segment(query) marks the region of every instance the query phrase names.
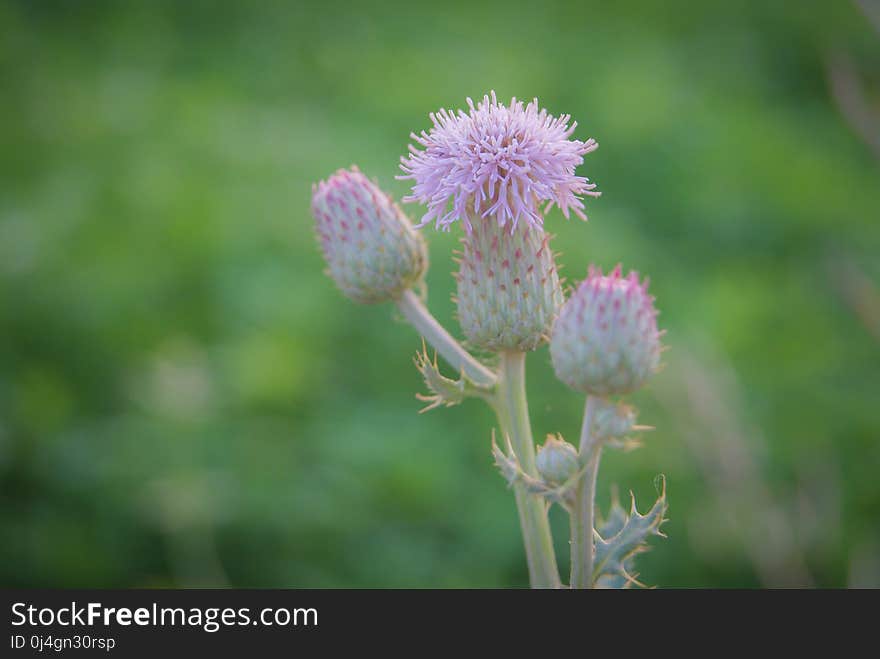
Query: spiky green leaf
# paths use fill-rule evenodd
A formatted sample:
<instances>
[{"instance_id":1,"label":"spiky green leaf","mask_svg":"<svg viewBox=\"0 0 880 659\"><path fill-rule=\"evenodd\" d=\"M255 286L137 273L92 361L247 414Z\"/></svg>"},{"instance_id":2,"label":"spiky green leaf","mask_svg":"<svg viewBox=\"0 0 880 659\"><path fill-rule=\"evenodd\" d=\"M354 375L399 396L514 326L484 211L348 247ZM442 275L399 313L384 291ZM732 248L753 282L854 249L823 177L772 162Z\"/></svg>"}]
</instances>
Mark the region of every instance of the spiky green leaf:
<instances>
[{"instance_id":1,"label":"spiky green leaf","mask_svg":"<svg viewBox=\"0 0 880 659\"><path fill-rule=\"evenodd\" d=\"M480 397L486 399L491 398L493 388L475 383L462 372L457 380L450 379L441 374L437 361L436 352L433 358L429 357L426 347L423 341L422 350L415 355L414 362L421 375L430 393L416 395L417 399L429 404L419 412L423 413L441 406L449 407L459 404L467 397Z\"/></svg>"},{"instance_id":2,"label":"spiky green leaf","mask_svg":"<svg viewBox=\"0 0 880 659\"><path fill-rule=\"evenodd\" d=\"M644 515L638 512L634 497L631 493L631 506L628 515L617 500L613 502L607 518L594 533L595 539L595 553L593 581L596 588L624 588L643 585L637 580L638 574L634 572L634 557L650 549L647 542L651 536L665 537L660 527L666 520L667 505L665 478L659 477L659 495L653 506Z\"/></svg>"}]
</instances>

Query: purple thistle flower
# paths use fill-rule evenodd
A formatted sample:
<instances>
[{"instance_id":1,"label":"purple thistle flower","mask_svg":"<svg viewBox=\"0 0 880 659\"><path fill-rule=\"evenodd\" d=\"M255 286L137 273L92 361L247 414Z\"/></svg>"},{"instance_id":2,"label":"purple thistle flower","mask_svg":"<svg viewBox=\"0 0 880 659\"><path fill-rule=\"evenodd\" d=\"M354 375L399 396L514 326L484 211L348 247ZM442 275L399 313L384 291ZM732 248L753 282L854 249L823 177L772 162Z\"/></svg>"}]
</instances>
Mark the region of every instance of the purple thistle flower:
<instances>
[{"instance_id":1,"label":"purple thistle flower","mask_svg":"<svg viewBox=\"0 0 880 659\"><path fill-rule=\"evenodd\" d=\"M599 147L595 140L582 141L570 139L578 123L569 124L570 115L554 117L539 108L537 98L527 105L513 98L509 105L498 104L494 90L476 105L468 98L469 112L441 110L430 114L434 127L410 137L425 149L410 144L408 157L401 157L401 168L406 174L397 178L413 180L412 193L402 200L424 203L428 208L418 227L434 222L436 227L446 230L457 220L462 220L467 231L471 231L471 217L495 217L500 227L510 222L512 230L522 218L539 230L543 227L542 203L547 202L544 213L557 204L567 219L570 211L585 220L583 196L600 196L588 178L575 175L575 168L583 163L583 156Z\"/></svg>"}]
</instances>

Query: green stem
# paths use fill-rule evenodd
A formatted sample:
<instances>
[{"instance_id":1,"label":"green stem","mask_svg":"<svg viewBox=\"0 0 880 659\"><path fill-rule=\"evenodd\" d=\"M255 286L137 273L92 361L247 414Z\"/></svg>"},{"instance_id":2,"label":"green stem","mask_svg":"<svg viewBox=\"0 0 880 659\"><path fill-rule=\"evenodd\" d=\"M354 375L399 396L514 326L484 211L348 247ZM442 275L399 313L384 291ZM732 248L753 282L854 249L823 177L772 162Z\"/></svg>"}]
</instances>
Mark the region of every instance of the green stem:
<instances>
[{"instance_id":1,"label":"green stem","mask_svg":"<svg viewBox=\"0 0 880 659\"><path fill-rule=\"evenodd\" d=\"M446 360L476 383L487 387L498 386L494 405L504 436L509 437L521 467L528 474L536 478L535 451L528 411L525 387L525 352L507 352L501 354L499 375L495 374L466 351L434 318L417 295L407 290L396 302L402 314ZM546 505L541 498L529 493L519 484L514 487L529 569L531 583L534 588L559 588L560 583Z\"/></svg>"},{"instance_id":2,"label":"green stem","mask_svg":"<svg viewBox=\"0 0 880 659\"><path fill-rule=\"evenodd\" d=\"M586 468L579 481L575 494L575 502L571 515L571 588L582 589L592 588L593 582L594 539L593 537L596 481L602 446L591 437L591 428L596 398L587 396L580 440L579 453L581 462Z\"/></svg>"},{"instance_id":3,"label":"green stem","mask_svg":"<svg viewBox=\"0 0 880 659\"><path fill-rule=\"evenodd\" d=\"M399 309L404 316L435 349L453 366L464 373L477 384L487 386L493 386L497 379L494 373L471 355L442 327L425 306L421 299L411 290L406 290L396 302Z\"/></svg>"},{"instance_id":4,"label":"green stem","mask_svg":"<svg viewBox=\"0 0 880 659\"><path fill-rule=\"evenodd\" d=\"M538 477L535 461L535 450L528 410L525 386L525 352L501 352L496 410L503 433L509 438L521 468L529 476ZM526 491L520 482L514 486L532 588L559 588L560 583L554 548L547 512L547 506L543 499Z\"/></svg>"}]
</instances>

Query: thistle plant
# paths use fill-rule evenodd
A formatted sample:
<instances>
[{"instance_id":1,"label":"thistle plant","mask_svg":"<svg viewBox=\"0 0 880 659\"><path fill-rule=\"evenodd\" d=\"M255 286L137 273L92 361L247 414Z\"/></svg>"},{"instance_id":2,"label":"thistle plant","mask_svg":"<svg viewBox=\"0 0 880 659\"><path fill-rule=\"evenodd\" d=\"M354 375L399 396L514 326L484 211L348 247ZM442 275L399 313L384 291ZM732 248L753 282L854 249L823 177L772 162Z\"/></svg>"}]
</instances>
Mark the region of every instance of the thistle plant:
<instances>
[{"instance_id":1,"label":"thistle plant","mask_svg":"<svg viewBox=\"0 0 880 659\"><path fill-rule=\"evenodd\" d=\"M411 181L411 193L402 200L427 207L415 227L392 199L355 168L340 171L313 187L312 212L329 274L346 296L358 303L393 302L424 339L414 361L429 392L417 396L427 404L423 411L457 405L472 396L484 400L495 411L501 436L492 431L491 452L498 470L514 491L532 587L562 588L547 511L555 503L571 516L571 588L640 586L633 564L636 555L646 550L650 535L660 535L667 507L664 480L657 501L644 515L638 512L633 499L628 513L615 498L604 519L595 513L595 484L602 448L631 449L639 445L635 435L648 427L636 425L636 410L620 398L640 388L658 368L661 346L654 301L635 272L624 278L619 266L607 276L591 265L586 279L566 299L544 220L553 207L586 220L584 198L600 196L595 184L575 171L599 144L572 138L577 125L566 115L554 118L535 101L499 103L493 91L476 104L468 98L466 110L431 113L432 128L412 136L408 154L401 158L399 179ZM560 380L587 397L578 445L552 433L536 451L526 395L525 359L548 342L554 370ZM421 228L431 225L446 232L459 225L462 236L455 277L457 314L466 343L455 340L428 311L423 296L427 256ZM437 362L438 352L456 371L444 376ZM426 342L437 351L431 358Z\"/></svg>"}]
</instances>

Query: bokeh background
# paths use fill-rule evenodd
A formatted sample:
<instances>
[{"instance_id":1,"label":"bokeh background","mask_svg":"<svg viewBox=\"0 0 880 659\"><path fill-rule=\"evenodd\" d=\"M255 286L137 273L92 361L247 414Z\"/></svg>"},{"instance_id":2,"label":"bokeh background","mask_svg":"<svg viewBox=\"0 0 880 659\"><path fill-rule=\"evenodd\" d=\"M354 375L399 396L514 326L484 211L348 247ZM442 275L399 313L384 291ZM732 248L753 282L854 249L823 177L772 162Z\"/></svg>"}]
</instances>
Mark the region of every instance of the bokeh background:
<instances>
[{"instance_id":1,"label":"bokeh background","mask_svg":"<svg viewBox=\"0 0 880 659\"><path fill-rule=\"evenodd\" d=\"M311 183L354 162L399 198L407 186L394 178L410 132L428 127L427 112L496 90L501 98L538 96L545 107L578 120L577 137L601 143L581 171L597 182L604 196L589 203L590 223L548 218L570 282L582 277L591 261L608 268L620 261L651 276L669 338L665 370L633 400L654 430L638 452L606 454L600 476L600 504L607 507L614 485L647 507L659 472L668 477L671 520L661 541L638 564L645 583L672 587L880 586L880 132L870 110L879 106L880 20L849 2L357 2L316 2L1 2L0 7L0 582L5 586L493 587L528 583L512 496L490 464L491 415L478 401L418 416L420 380L411 362L420 340L389 306L358 307L346 301L323 274L308 210ZM536 436L578 433L582 399L553 379L546 347L529 357L529 389ZM451 255L457 236L430 233L429 304L455 333ZM553 513L562 567L567 568L566 519Z\"/></svg>"}]
</instances>

